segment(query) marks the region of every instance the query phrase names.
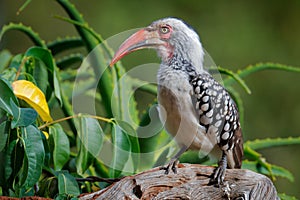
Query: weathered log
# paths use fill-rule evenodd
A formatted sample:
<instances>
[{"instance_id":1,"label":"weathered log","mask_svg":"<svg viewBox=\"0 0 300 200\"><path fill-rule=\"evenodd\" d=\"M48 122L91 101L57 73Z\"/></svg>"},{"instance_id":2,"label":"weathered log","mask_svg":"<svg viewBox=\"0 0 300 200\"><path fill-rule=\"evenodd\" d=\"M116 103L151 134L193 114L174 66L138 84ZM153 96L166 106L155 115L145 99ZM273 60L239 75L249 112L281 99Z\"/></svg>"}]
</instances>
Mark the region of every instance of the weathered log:
<instances>
[{"instance_id":1,"label":"weathered log","mask_svg":"<svg viewBox=\"0 0 300 200\"><path fill-rule=\"evenodd\" d=\"M99 191L79 197L83 200L94 199L117 199L136 200L141 199L145 200L152 199L205 199L209 200L213 199L218 200L223 199L240 200L244 199L255 200L273 200L278 199L276 190L271 180L267 177L249 170L241 169L230 169L226 170L225 180L223 185L219 187L210 183L211 175L213 173L214 167L192 164L179 164L177 174L170 173L169 175L164 174L164 170L156 168L134 175L125 177L108 187Z\"/></svg>"}]
</instances>

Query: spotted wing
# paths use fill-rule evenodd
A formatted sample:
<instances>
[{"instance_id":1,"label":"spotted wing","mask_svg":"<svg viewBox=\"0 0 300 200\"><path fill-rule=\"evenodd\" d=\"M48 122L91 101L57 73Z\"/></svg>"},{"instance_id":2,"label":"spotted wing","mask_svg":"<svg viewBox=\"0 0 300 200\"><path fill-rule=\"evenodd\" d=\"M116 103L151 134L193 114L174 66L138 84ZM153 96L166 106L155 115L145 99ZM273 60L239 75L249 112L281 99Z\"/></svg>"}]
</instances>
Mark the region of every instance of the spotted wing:
<instances>
[{"instance_id":1,"label":"spotted wing","mask_svg":"<svg viewBox=\"0 0 300 200\"><path fill-rule=\"evenodd\" d=\"M229 168L240 168L241 166L243 154L243 142L241 129L239 119L239 115L238 110L236 105L222 85L219 84L211 75L207 74L201 74L193 78L191 82L194 90L195 104L195 108L199 115L199 122L206 130L206 134L209 134L210 139L216 137L217 143L226 155L227 155L228 165Z\"/></svg>"}]
</instances>

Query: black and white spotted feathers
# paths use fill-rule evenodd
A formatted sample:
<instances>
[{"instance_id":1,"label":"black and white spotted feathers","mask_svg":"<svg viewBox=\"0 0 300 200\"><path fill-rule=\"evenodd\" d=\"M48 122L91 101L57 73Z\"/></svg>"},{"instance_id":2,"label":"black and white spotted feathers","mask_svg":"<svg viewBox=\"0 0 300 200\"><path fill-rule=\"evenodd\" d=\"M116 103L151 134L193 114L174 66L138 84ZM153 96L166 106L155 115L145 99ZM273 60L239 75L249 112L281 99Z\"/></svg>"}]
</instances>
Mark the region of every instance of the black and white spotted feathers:
<instances>
[{"instance_id":1,"label":"black and white spotted feathers","mask_svg":"<svg viewBox=\"0 0 300 200\"><path fill-rule=\"evenodd\" d=\"M206 130L207 134L216 135L217 143L224 152L228 152L228 157L229 161L228 163L230 168L241 168L241 161L243 154L243 145L238 111L236 106L234 102L231 98L227 91L216 81L215 81L211 75L203 73L194 77L191 81L194 91L194 95L196 100L195 105L196 112L199 114L199 122Z\"/></svg>"}]
</instances>

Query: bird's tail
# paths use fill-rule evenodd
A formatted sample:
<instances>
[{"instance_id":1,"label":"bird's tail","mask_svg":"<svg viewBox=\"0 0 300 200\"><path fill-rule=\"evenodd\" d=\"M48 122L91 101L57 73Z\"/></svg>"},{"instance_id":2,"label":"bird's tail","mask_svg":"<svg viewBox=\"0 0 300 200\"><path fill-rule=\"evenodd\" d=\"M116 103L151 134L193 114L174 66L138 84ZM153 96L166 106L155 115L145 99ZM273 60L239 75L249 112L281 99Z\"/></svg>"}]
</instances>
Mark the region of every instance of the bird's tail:
<instances>
[{"instance_id":1,"label":"bird's tail","mask_svg":"<svg viewBox=\"0 0 300 200\"><path fill-rule=\"evenodd\" d=\"M242 164L242 159L244 154L243 145L243 140L242 135L241 128L240 128L236 130L232 139L233 144L233 147L226 151L225 150L225 154L227 155L228 168L241 168Z\"/></svg>"}]
</instances>

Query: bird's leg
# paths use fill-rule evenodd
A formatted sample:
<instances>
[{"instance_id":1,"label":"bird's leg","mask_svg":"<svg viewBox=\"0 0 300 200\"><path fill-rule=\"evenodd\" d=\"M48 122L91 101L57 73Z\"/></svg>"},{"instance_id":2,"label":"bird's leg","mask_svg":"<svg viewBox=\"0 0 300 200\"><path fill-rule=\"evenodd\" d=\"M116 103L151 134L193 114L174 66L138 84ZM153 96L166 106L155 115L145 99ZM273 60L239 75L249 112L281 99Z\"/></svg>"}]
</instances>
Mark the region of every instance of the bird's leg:
<instances>
[{"instance_id":1,"label":"bird's leg","mask_svg":"<svg viewBox=\"0 0 300 200\"><path fill-rule=\"evenodd\" d=\"M225 153L223 151L222 156L222 157L218 164L218 166L214 172L213 177L212 183L213 182L218 184L216 185L222 185L225 177L225 173L227 166L227 157Z\"/></svg>"},{"instance_id":2,"label":"bird's leg","mask_svg":"<svg viewBox=\"0 0 300 200\"><path fill-rule=\"evenodd\" d=\"M165 170L165 174L169 174L170 170L172 170L175 175L177 172L177 166L179 162L179 160L178 160L181 155L188 149L186 146L183 146L176 154L175 156L171 158L171 159L168 163L167 165L160 167L161 170Z\"/></svg>"}]
</instances>

